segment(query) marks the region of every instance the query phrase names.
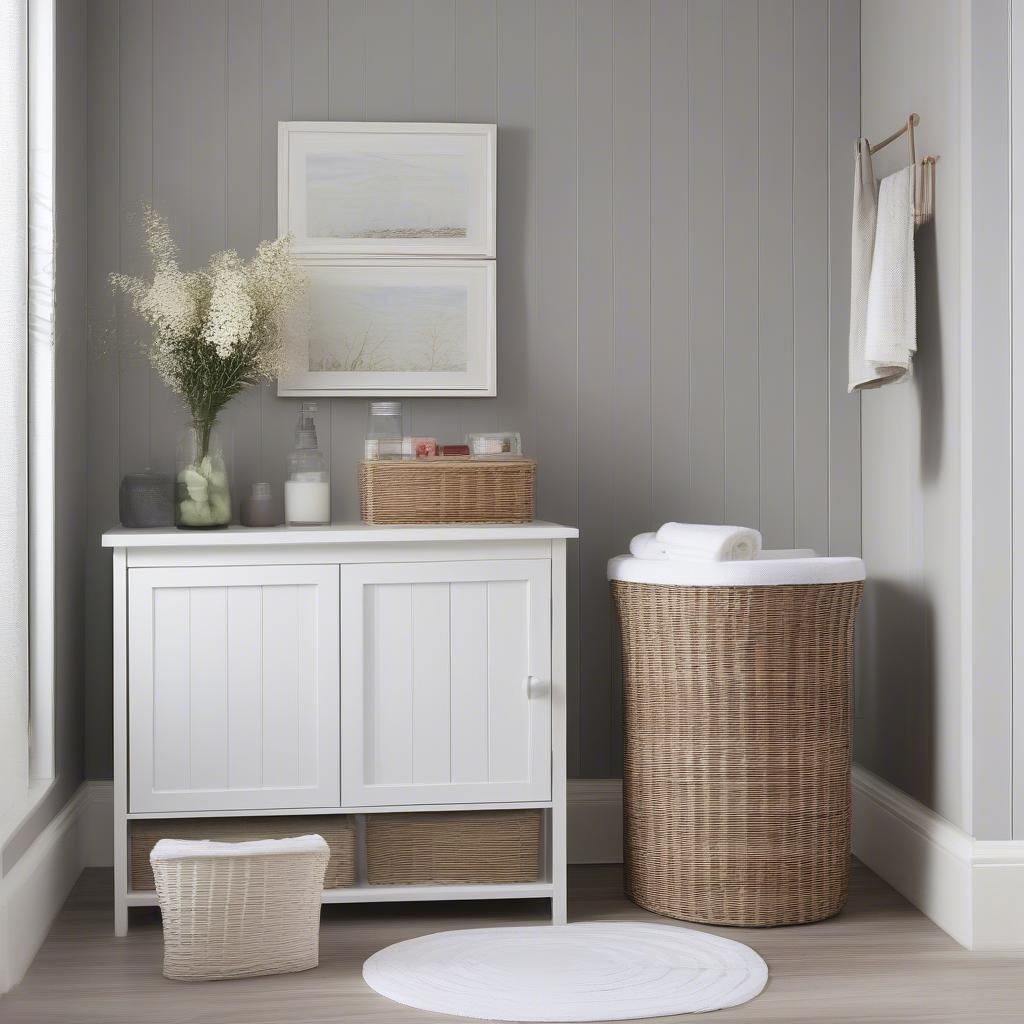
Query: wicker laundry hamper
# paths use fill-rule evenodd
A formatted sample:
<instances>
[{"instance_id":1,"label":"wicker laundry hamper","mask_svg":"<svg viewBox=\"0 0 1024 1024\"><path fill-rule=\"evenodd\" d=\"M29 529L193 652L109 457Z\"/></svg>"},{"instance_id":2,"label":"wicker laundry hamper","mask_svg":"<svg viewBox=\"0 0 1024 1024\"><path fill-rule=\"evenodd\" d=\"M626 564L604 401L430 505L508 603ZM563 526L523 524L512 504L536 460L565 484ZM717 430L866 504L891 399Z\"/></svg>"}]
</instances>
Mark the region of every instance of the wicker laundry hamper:
<instances>
[{"instance_id":1,"label":"wicker laundry hamper","mask_svg":"<svg viewBox=\"0 0 1024 1024\"><path fill-rule=\"evenodd\" d=\"M624 687L624 845L627 895L640 906L668 917L718 925L771 926L814 922L839 913L847 899L850 856L850 741L854 619L863 589L864 564L855 558L807 558L695 565L623 557L609 562L609 577L621 628Z\"/></svg>"},{"instance_id":2,"label":"wicker laundry hamper","mask_svg":"<svg viewBox=\"0 0 1024 1024\"><path fill-rule=\"evenodd\" d=\"M327 842L320 835L237 843L164 839L157 843L150 855L163 924L165 977L178 980L216 980L303 971L318 966L321 899L324 876L330 853Z\"/></svg>"}]
</instances>

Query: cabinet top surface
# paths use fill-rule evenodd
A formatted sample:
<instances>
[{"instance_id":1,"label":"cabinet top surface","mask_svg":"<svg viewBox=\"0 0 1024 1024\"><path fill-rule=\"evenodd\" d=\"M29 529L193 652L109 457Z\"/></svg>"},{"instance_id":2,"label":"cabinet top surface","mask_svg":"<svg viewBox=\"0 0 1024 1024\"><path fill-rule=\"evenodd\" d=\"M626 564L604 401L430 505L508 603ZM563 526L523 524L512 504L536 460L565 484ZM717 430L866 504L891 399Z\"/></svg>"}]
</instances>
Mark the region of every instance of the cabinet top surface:
<instances>
[{"instance_id":1,"label":"cabinet top surface","mask_svg":"<svg viewBox=\"0 0 1024 1024\"><path fill-rule=\"evenodd\" d=\"M194 530L170 528L135 529L119 527L108 530L102 536L102 546L113 548L144 547L203 547L388 543L517 540L571 539L579 536L577 528L541 521L520 524L373 525L360 522L336 523L321 527L291 527L253 528L238 526L209 530Z\"/></svg>"}]
</instances>

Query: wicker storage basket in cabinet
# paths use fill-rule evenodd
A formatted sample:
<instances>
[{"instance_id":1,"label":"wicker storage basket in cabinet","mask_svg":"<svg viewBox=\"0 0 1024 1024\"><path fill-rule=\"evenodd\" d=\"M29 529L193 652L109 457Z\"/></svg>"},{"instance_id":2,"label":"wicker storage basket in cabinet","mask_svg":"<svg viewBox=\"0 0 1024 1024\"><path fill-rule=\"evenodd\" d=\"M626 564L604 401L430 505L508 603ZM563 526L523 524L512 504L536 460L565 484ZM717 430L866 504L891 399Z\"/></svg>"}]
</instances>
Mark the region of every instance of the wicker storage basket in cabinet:
<instances>
[{"instance_id":1,"label":"wicker storage basket in cabinet","mask_svg":"<svg viewBox=\"0 0 1024 1024\"><path fill-rule=\"evenodd\" d=\"M534 515L534 488L536 465L533 459L441 457L428 459L364 461L360 464L361 519L372 524L505 523L530 522Z\"/></svg>"},{"instance_id":2,"label":"wicker storage basket in cabinet","mask_svg":"<svg viewBox=\"0 0 1024 1024\"><path fill-rule=\"evenodd\" d=\"M627 894L640 906L669 917L718 925L765 926L810 923L836 914L846 903L850 857L850 742L854 619L863 588L862 578L814 584L751 586L660 585L615 578L610 565L611 587L621 627L624 680L624 853ZM858 559L813 559L857 563L847 575L864 572Z\"/></svg>"},{"instance_id":3,"label":"wicker storage basket in cabinet","mask_svg":"<svg viewBox=\"0 0 1024 1024\"><path fill-rule=\"evenodd\" d=\"M223 842L241 842L262 839L278 839L314 834L322 836L328 844L330 855L323 888L331 889L355 885L356 865L356 839L354 819L349 816L308 816L231 817L227 818L139 820L130 824L129 875L131 889L139 892L154 891L155 885L150 859L150 851L160 839L212 840Z\"/></svg>"},{"instance_id":4,"label":"wicker storage basket in cabinet","mask_svg":"<svg viewBox=\"0 0 1024 1024\"><path fill-rule=\"evenodd\" d=\"M518 810L397 813L368 815L366 821L367 880L372 885L498 884L536 881L539 877L542 811L533 809Z\"/></svg>"}]
</instances>

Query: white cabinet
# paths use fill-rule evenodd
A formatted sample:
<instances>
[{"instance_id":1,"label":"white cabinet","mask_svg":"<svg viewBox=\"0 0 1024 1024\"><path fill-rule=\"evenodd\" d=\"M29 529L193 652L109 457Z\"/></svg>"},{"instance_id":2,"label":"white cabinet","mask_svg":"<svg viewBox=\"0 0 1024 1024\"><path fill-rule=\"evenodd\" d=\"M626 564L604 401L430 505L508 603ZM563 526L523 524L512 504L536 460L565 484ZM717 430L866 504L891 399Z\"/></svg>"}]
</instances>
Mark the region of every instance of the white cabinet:
<instances>
[{"instance_id":1,"label":"white cabinet","mask_svg":"<svg viewBox=\"0 0 1024 1024\"><path fill-rule=\"evenodd\" d=\"M197 811L319 807L338 803L338 565L138 568L129 571L129 730L131 811Z\"/></svg>"},{"instance_id":2,"label":"white cabinet","mask_svg":"<svg viewBox=\"0 0 1024 1024\"><path fill-rule=\"evenodd\" d=\"M128 906L154 904L154 893L132 891L129 881L130 830L134 820L299 814L363 816L397 811L535 809L543 816L541 869L535 881L504 884L373 886L361 875L353 886L326 891L325 901L350 902L438 899L551 898L553 920L565 921L565 547L577 531L552 523L511 525L382 527L345 523L322 528L227 529L218 531L111 530L102 539L113 551L115 932L126 933Z\"/></svg>"},{"instance_id":3,"label":"white cabinet","mask_svg":"<svg viewBox=\"0 0 1024 1024\"><path fill-rule=\"evenodd\" d=\"M545 800L551 797L551 737L550 560L514 559L375 564L342 567L342 802L354 806Z\"/></svg>"}]
</instances>

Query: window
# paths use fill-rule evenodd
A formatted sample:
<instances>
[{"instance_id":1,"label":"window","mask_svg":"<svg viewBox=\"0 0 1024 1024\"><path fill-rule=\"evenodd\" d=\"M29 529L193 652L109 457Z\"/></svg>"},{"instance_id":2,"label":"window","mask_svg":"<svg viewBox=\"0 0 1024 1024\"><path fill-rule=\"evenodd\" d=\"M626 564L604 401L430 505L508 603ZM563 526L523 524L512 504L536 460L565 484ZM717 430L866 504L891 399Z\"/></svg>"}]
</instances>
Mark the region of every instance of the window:
<instances>
[{"instance_id":1,"label":"window","mask_svg":"<svg viewBox=\"0 0 1024 1024\"><path fill-rule=\"evenodd\" d=\"M0 0L0 811L8 811L28 789L28 451L28 99L27 70L28 20L25 0Z\"/></svg>"},{"instance_id":2,"label":"window","mask_svg":"<svg viewBox=\"0 0 1024 1024\"><path fill-rule=\"evenodd\" d=\"M53 218L54 94L54 0L0 0L0 816L22 807L31 783L53 777L54 403L54 222Z\"/></svg>"}]
</instances>

